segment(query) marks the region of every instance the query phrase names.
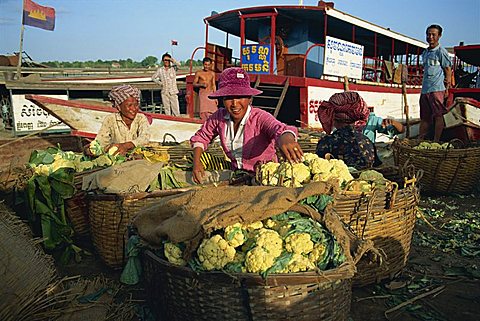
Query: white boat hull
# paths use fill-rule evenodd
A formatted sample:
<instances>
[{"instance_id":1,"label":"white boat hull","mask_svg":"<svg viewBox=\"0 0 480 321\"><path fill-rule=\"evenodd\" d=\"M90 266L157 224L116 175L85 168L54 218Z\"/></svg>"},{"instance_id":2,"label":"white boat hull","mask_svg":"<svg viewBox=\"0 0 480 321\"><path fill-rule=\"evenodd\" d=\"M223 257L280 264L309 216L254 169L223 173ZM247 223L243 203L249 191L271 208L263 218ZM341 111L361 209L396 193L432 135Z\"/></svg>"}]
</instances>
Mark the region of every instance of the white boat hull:
<instances>
[{"instance_id":1,"label":"white boat hull","mask_svg":"<svg viewBox=\"0 0 480 321\"><path fill-rule=\"evenodd\" d=\"M75 133L89 137L95 136L98 132L105 117L116 110L110 107L99 106L94 104L89 104L35 95L27 95L27 98L53 115L74 130ZM154 114L146 113L146 115L151 116L152 120L151 129L151 141L156 142L170 141L173 139L165 136L167 134L173 135L178 142L188 140L200 128L201 124L200 120L183 117L178 117Z\"/></svg>"}]
</instances>

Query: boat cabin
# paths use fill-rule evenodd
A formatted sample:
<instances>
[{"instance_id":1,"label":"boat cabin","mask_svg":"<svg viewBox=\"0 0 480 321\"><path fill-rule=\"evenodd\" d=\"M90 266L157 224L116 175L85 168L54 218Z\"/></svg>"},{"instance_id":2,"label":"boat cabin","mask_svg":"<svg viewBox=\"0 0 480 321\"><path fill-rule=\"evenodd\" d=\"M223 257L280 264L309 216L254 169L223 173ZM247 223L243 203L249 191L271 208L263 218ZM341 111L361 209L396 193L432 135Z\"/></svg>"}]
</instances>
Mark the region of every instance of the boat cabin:
<instances>
[{"instance_id":1,"label":"boat cabin","mask_svg":"<svg viewBox=\"0 0 480 321\"><path fill-rule=\"evenodd\" d=\"M418 94L422 79L421 53L427 45L423 42L379 26L335 9L333 3L320 1L317 6L268 6L237 9L213 14L205 19L205 47L197 48L192 56L200 49L205 49L205 55L214 60L214 70L218 73L229 66L240 66L249 72L255 87L264 91L263 95L254 98L253 105L269 111L284 122L302 127L319 128L319 122L314 115L309 115L319 100L328 99L334 92L346 89L373 92L401 92L402 85ZM198 112L198 104L192 84L193 77L187 77L187 110L192 117ZM225 45L215 44L209 41L209 34L211 27L225 33ZM233 57L232 36L237 38L239 57ZM376 99L370 99L372 107L380 109L382 104L378 104ZM401 112L396 111L395 118L402 118ZM333 90L322 91L317 88L328 88Z\"/></svg>"}]
</instances>

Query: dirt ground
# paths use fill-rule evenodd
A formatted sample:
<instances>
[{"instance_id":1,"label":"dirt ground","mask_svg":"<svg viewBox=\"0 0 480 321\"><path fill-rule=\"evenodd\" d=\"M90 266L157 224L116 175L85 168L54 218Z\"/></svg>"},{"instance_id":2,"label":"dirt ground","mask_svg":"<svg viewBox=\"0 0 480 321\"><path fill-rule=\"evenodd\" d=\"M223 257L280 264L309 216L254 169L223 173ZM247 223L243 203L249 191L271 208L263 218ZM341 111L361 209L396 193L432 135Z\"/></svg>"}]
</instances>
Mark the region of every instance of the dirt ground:
<instances>
[{"instance_id":1,"label":"dirt ground","mask_svg":"<svg viewBox=\"0 0 480 321\"><path fill-rule=\"evenodd\" d=\"M354 289L350 318L354 321L399 320L412 320L467 321L480 320L480 252L480 202L477 194L467 196L422 197L420 207L423 217L418 218L415 228L411 250L407 266L399 276L392 281L388 280L379 285L375 285ZM392 310L408 300L414 301L395 311ZM392 312L385 313L391 308ZM475 248L472 254L471 248Z\"/></svg>"}]
</instances>

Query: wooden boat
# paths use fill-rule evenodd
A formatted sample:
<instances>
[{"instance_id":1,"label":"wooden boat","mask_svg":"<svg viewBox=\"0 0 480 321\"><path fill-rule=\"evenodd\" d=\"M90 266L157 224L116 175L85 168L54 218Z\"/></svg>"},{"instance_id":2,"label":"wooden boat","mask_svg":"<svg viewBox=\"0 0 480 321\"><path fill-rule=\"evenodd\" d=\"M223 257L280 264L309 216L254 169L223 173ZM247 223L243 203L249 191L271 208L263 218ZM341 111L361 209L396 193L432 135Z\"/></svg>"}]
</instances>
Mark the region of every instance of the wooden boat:
<instances>
[{"instance_id":1,"label":"wooden boat","mask_svg":"<svg viewBox=\"0 0 480 321\"><path fill-rule=\"evenodd\" d=\"M427 45L423 42L379 26L335 9L332 2L319 1L318 6L265 6L236 9L212 15L204 19L206 31L205 46L196 49L204 49L207 56L213 58L216 73L240 61L240 65L251 74L251 81L256 88L263 90L264 94L254 98L253 105L272 112L281 121L306 128L320 129L321 125L317 117L317 110L320 102L328 99L332 94L346 90L357 91L378 116L395 118L411 125L419 119L419 100L422 78L422 69L419 56ZM197 109L193 84L193 76L187 76L187 112L193 115ZM209 42L210 27L226 34L224 46ZM239 49L229 46L229 35L240 37ZM239 59L232 57L233 49L239 50ZM414 136L418 130L417 125L409 131Z\"/></svg>"},{"instance_id":2,"label":"wooden boat","mask_svg":"<svg viewBox=\"0 0 480 321\"><path fill-rule=\"evenodd\" d=\"M445 127L442 139L449 140L454 138L458 138L466 143L480 140L480 45L476 45L464 45L454 47L454 52L453 71L455 82L455 86L449 92L448 104L450 109L448 113L444 115Z\"/></svg>"},{"instance_id":3,"label":"wooden boat","mask_svg":"<svg viewBox=\"0 0 480 321\"><path fill-rule=\"evenodd\" d=\"M36 95L27 95L26 98L47 111L67 125L72 129L72 134L80 136L94 138L99 130L103 120L109 113L116 112L114 108L93 103L79 102ZM145 113L152 120L151 127L151 141L156 142L163 142L168 134L172 135L179 142L190 139L193 134L200 128L202 122L198 119L183 117L170 116L161 114Z\"/></svg>"}]
</instances>

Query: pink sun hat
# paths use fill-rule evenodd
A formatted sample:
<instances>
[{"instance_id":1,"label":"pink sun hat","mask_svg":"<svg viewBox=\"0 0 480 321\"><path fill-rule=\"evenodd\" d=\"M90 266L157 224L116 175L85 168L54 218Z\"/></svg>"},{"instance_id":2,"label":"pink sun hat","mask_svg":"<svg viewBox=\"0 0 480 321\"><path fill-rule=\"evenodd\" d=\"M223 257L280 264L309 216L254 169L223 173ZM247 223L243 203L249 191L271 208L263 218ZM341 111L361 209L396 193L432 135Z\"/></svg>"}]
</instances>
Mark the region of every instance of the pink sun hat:
<instances>
[{"instance_id":1,"label":"pink sun hat","mask_svg":"<svg viewBox=\"0 0 480 321\"><path fill-rule=\"evenodd\" d=\"M250 80L249 76L242 68L236 67L232 67L224 70L221 74L219 80L218 90L212 93L207 97L212 98L217 98L231 96L253 96L258 95L263 92L250 86Z\"/></svg>"}]
</instances>

